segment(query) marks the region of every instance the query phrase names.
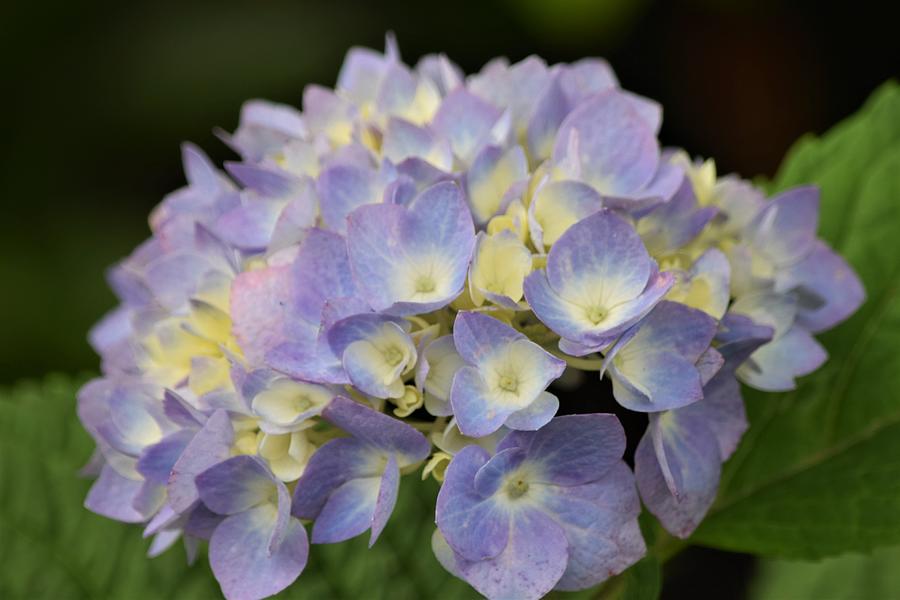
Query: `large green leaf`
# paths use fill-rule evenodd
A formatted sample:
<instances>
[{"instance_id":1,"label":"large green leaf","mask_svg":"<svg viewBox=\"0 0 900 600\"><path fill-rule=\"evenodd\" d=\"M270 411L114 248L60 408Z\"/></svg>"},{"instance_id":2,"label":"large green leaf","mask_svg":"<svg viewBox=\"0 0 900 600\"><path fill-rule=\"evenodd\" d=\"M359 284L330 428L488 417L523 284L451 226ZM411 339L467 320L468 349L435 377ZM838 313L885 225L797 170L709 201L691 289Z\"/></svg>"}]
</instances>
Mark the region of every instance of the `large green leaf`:
<instances>
[{"instance_id":1,"label":"large green leaf","mask_svg":"<svg viewBox=\"0 0 900 600\"><path fill-rule=\"evenodd\" d=\"M900 86L890 81L877 92L861 112L819 139L807 138L796 144L773 184L773 191L803 183L816 183L822 187L821 228L824 238L849 260L864 281L869 299L853 318L821 337L831 359L820 371L804 380L795 392L780 394L745 393L751 426L738 452L726 466L719 498L693 539L697 542L722 548L778 556L809 558L900 543L900 259Z\"/></svg>"},{"instance_id":2,"label":"large green leaf","mask_svg":"<svg viewBox=\"0 0 900 600\"><path fill-rule=\"evenodd\" d=\"M900 571L895 567L900 561L900 547L891 547L878 550L868 556L857 554L849 554L816 562L779 559L770 559L761 562L756 579L749 596L753 600L789 599L794 600L836 600L889 599L900 598Z\"/></svg>"}]
</instances>

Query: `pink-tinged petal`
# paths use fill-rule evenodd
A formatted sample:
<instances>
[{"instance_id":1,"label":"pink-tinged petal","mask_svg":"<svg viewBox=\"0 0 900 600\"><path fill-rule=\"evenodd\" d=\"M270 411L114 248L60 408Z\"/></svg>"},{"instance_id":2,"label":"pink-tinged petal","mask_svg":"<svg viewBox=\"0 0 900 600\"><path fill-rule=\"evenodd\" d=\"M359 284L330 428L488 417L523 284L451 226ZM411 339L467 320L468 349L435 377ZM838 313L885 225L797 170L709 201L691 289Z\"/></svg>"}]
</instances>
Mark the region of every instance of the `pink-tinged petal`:
<instances>
[{"instance_id":1,"label":"pink-tinged petal","mask_svg":"<svg viewBox=\"0 0 900 600\"><path fill-rule=\"evenodd\" d=\"M510 432L497 447L498 452L511 448L521 448L527 455L529 461L535 461L540 467L534 476L537 482L555 485L568 486L585 484L602 478L612 466L620 461L625 450L625 433L617 418L611 414L588 414L557 417L536 432Z\"/></svg>"},{"instance_id":2,"label":"pink-tinged petal","mask_svg":"<svg viewBox=\"0 0 900 600\"><path fill-rule=\"evenodd\" d=\"M259 600L278 593L294 582L306 565L309 550L306 532L299 520L291 519L282 543L275 552L269 552L269 539L277 521L277 509L270 503L228 517L217 526L210 540L209 560L214 574L227 600Z\"/></svg>"},{"instance_id":3,"label":"pink-tinged petal","mask_svg":"<svg viewBox=\"0 0 900 600\"><path fill-rule=\"evenodd\" d=\"M291 303L293 289L290 266L276 266L244 272L238 275L233 282L230 299L234 333L245 356L252 364L261 365L270 350L291 339L290 322L292 318ZM311 337L311 330L306 337Z\"/></svg>"},{"instance_id":4,"label":"pink-tinged petal","mask_svg":"<svg viewBox=\"0 0 900 600\"><path fill-rule=\"evenodd\" d=\"M749 236L755 248L766 256L777 266L789 266L806 257L813 249L816 239L816 231L818 223L819 189L811 185L788 190L771 199L750 225Z\"/></svg>"},{"instance_id":5,"label":"pink-tinged petal","mask_svg":"<svg viewBox=\"0 0 900 600\"><path fill-rule=\"evenodd\" d=\"M645 121L645 117L625 94L617 90L610 90L588 98L580 103L561 124L553 154L553 162L558 165L567 160L574 161L579 166L580 178L594 187L604 195L628 196L648 184L656 173L659 162L659 149L653 128ZM574 135L577 139L578 157L567 156L573 150L569 140Z\"/></svg>"},{"instance_id":6,"label":"pink-tinged petal","mask_svg":"<svg viewBox=\"0 0 900 600\"><path fill-rule=\"evenodd\" d=\"M469 560L475 561L497 557L507 546L509 539L510 516L499 504L476 490L474 483L476 475L489 459L488 452L476 445L469 445L455 455L448 468L438 496L436 507L436 520L438 527L455 552Z\"/></svg>"},{"instance_id":7,"label":"pink-tinged petal","mask_svg":"<svg viewBox=\"0 0 900 600\"><path fill-rule=\"evenodd\" d=\"M199 499L199 493L196 486L195 477L206 469L229 457L234 435L230 419L225 411L218 410L211 415L202 428L195 435L173 467L168 483L168 501L175 511L181 513L191 508Z\"/></svg>"},{"instance_id":8,"label":"pink-tinged petal","mask_svg":"<svg viewBox=\"0 0 900 600\"><path fill-rule=\"evenodd\" d=\"M109 465L104 465L99 477L92 486L87 496L84 504L87 509L97 514L120 521L130 523L137 523L145 520L145 516L132 506L134 499L140 491L144 482L140 480L129 479L119 474Z\"/></svg>"},{"instance_id":9,"label":"pink-tinged petal","mask_svg":"<svg viewBox=\"0 0 900 600\"><path fill-rule=\"evenodd\" d=\"M866 294L859 278L845 259L831 249L823 241L815 241L812 250L806 258L776 275L776 287L781 290L796 290L799 296L797 322L813 333L818 333L829 329L847 318L857 310L865 300Z\"/></svg>"},{"instance_id":10,"label":"pink-tinged petal","mask_svg":"<svg viewBox=\"0 0 900 600\"><path fill-rule=\"evenodd\" d=\"M695 413L681 415L678 410L671 412L651 415L650 426L639 444L635 457L635 472L639 490L646 505L669 532L681 538L689 536L700 522L715 499L721 470L721 460L718 441L706 422Z\"/></svg>"},{"instance_id":11,"label":"pink-tinged petal","mask_svg":"<svg viewBox=\"0 0 900 600\"><path fill-rule=\"evenodd\" d=\"M796 388L795 378L811 373L820 367L827 358L827 352L811 334L799 325L794 325L785 334L762 346L737 370L738 377L747 385L765 391L787 391Z\"/></svg>"}]
</instances>

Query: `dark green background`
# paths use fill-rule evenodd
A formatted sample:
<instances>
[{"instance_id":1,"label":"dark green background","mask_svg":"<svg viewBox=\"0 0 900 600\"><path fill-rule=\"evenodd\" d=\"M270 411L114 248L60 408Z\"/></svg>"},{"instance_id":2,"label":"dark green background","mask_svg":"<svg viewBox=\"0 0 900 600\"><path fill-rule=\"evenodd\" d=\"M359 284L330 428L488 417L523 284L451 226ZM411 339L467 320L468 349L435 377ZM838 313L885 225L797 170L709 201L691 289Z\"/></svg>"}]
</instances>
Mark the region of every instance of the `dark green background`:
<instances>
[{"instance_id":1,"label":"dark green background","mask_svg":"<svg viewBox=\"0 0 900 600\"><path fill-rule=\"evenodd\" d=\"M444 51L470 73L496 54L517 60L535 52L553 63L595 55L608 57L625 87L661 101L665 108L662 142L716 158L720 171L772 176L789 145L805 131L821 132L857 109L878 84L896 74L900 47L886 3L873 1L839 2L588 0L492 0L433 3L243 1L7 2L0 9L0 124L0 385L53 372L75 373L96 370L97 360L84 341L87 328L114 302L103 281L103 270L147 236L146 215L165 193L181 185L178 143L196 141L218 161L232 156L212 134L212 127L234 128L242 100L262 97L298 105L304 84L333 84L346 49L352 45L382 46L384 32L393 29L408 63L429 52ZM205 564L181 576L180 551L156 561L144 561L137 531L85 513L79 506L86 485L70 477L90 446L74 419L71 384L59 380L40 390L29 384L0 405L0 453L0 502L7 510L0 531L15 527L16 546L5 546L0 534L0 596L55 597L72 588L84 597L133 597L136 589L160 588L147 597L213 595ZM667 566L663 598L741 597L754 566L745 555L692 549ZM310 597L346 596L407 574L394 553L364 554L353 544L316 550L322 564L340 564L360 555L370 568L348 568L334 581L307 573ZM433 559L417 557L421 574L407 580L407 597L433 596ZM387 532L406 552L420 554L401 521L395 520ZM85 556L69 542L85 530L96 536L95 555Z\"/></svg>"}]
</instances>

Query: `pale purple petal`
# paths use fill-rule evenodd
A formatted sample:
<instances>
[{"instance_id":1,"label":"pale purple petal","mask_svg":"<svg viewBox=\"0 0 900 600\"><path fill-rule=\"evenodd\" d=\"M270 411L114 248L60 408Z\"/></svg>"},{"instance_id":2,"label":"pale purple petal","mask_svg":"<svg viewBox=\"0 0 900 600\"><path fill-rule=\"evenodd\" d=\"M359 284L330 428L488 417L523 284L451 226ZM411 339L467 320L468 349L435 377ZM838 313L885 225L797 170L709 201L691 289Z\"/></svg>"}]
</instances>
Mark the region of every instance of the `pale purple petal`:
<instances>
[{"instance_id":1,"label":"pale purple petal","mask_svg":"<svg viewBox=\"0 0 900 600\"><path fill-rule=\"evenodd\" d=\"M358 440L350 438L338 438L329 441L316 450L310 459L301 477L297 482L293 498L292 514L302 519L315 519L321 511L331 493L346 482L356 478L376 478L381 476L381 467L378 463L379 458L370 447Z\"/></svg>"},{"instance_id":2,"label":"pale purple petal","mask_svg":"<svg viewBox=\"0 0 900 600\"><path fill-rule=\"evenodd\" d=\"M209 560L214 574L227 600L258 600L275 594L286 588L299 576L306 564L309 549L306 532L299 520L291 519L281 545L273 553L269 553L269 540L277 519L277 508L267 504L228 517L217 526L210 540Z\"/></svg>"},{"instance_id":3,"label":"pale purple petal","mask_svg":"<svg viewBox=\"0 0 900 600\"><path fill-rule=\"evenodd\" d=\"M811 373L820 367L827 358L827 352L811 334L799 325L794 325L783 335L759 348L737 371L739 378L745 383L755 388L766 391L786 391L796 388L795 378Z\"/></svg>"},{"instance_id":4,"label":"pale purple petal","mask_svg":"<svg viewBox=\"0 0 900 600\"><path fill-rule=\"evenodd\" d=\"M140 491L144 482L140 480L129 479L119 474L109 465L104 465L99 477L91 487L84 504L86 508L97 514L120 521L130 523L137 523L145 520L145 516L132 507L133 500Z\"/></svg>"},{"instance_id":5,"label":"pale purple petal","mask_svg":"<svg viewBox=\"0 0 900 600\"><path fill-rule=\"evenodd\" d=\"M432 122L431 127L445 138L449 140L454 153L462 160L467 161L471 159L487 137L490 130L501 117L501 111L462 88L458 88L445 97Z\"/></svg>"},{"instance_id":6,"label":"pale purple petal","mask_svg":"<svg viewBox=\"0 0 900 600\"><path fill-rule=\"evenodd\" d=\"M217 410L209 418L202 428L196 434L173 467L168 483L168 500L174 510L180 513L186 511L199 500L199 495L195 482L195 476L228 457L234 436L230 419L225 411Z\"/></svg>"},{"instance_id":7,"label":"pale purple petal","mask_svg":"<svg viewBox=\"0 0 900 600\"><path fill-rule=\"evenodd\" d=\"M337 487L329 496L323 508L316 518L312 533L312 543L334 543L344 541L362 533L372 526L381 482L381 477L363 477L349 480Z\"/></svg>"},{"instance_id":8,"label":"pale purple petal","mask_svg":"<svg viewBox=\"0 0 900 600\"><path fill-rule=\"evenodd\" d=\"M619 461L598 481L583 485L569 487L547 486L543 490L542 503L564 528L569 547L567 569L554 589L565 590L577 590L592 587L612 576L620 573L645 555L646 549L637 521L641 509L632 472L623 461Z\"/></svg>"},{"instance_id":9,"label":"pale purple petal","mask_svg":"<svg viewBox=\"0 0 900 600\"><path fill-rule=\"evenodd\" d=\"M377 183L377 173L373 170L347 165L335 165L323 171L319 176L317 183L317 190L321 205L322 218L328 228L339 233L344 233L347 227L346 218L353 210L362 205L380 202L381 198L381 191Z\"/></svg>"},{"instance_id":10,"label":"pale purple petal","mask_svg":"<svg viewBox=\"0 0 900 600\"><path fill-rule=\"evenodd\" d=\"M657 256L664 256L675 251L694 239L716 214L716 209L710 206L704 207L698 206L690 179L683 177L681 185L671 199L653 210L639 221L637 228L650 254Z\"/></svg>"},{"instance_id":11,"label":"pale purple petal","mask_svg":"<svg viewBox=\"0 0 900 600\"><path fill-rule=\"evenodd\" d=\"M217 513L227 515L238 513L268 501L275 486L273 478L265 464L257 456L239 455L217 464L197 475L196 483L200 498L207 507Z\"/></svg>"},{"instance_id":12,"label":"pale purple petal","mask_svg":"<svg viewBox=\"0 0 900 600\"><path fill-rule=\"evenodd\" d=\"M322 417L359 440L388 454L395 454L401 467L423 460L430 451L430 444L423 435L402 421L379 412L354 401L341 397L335 397L322 412Z\"/></svg>"},{"instance_id":13,"label":"pale purple petal","mask_svg":"<svg viewBox=\"0 0 900 600\"><path fill-rule=\"evenodd\" d=\"M616 196L629 195L650 182L656 172L659 161L659 148L653 129L625 94L616 90L610 90L587 99L579 104L562 123L558 132L552 159L555 165L574 158L566 155L573 149L569 138L576 135L578 152L577 163L580 167L580 178L594 187L603 194Z\"/></svg>"},{"instance_id":14,"label":"pale purple petal","mask_svg":"<svg viewBox=\"0 0 900 600\"><path fill-rule=\"evenodd\" d=\"M384 473L381 479L371 522L371 533L368 547L372 547L380 535L392 513L397 500L399 488L400 474L396 459L392 454L388 459Z\"/></svg>"},{"instance_id":15,"label":"pale purple petal","mask_svg":"<svg viewBox=\"0 0 900 600\"><path fill-rule=\"evenodd\" d=\"M465 435L471 437L482 437L490 434L499 429L510 415L518 409L495 402L494 396L476 367L466 366L459 369L453 379L450 396L450 402L460 430Z\"/></svg>"},{"instance_id":16,"label":"pale purple petal","mask_svg":"<svg viewBox=\"0 0 900 600\"><path fill-rule=\"evenodd\" d=\"M455 455L448 468L437 499L436 512L437 525L451 547L458 553L470 560L481 560L498 556L507 546L509 536L510 516L498 503L478 492L474 485L476 474L489 461L489 455L484 449L476 445L469 445Z\"/></svg>"},{"instance_id":17,"label":"pale purple petal","mask_svg":"<svg viewBox=\"0 0 900 600\"><path fill-rule=\"evenodd\" d=\"M510 448L519 448L526 452L529 460L541 466L534 479L542 483L566 486L585 484L602 478L609 469L620 461L625 450L625 433L617 418L611 414L563 415L552 420L538 431L530 432L511 432L498 444L497 452Z\"/></svg>"},{"instance_id":18,"label":"pale purple petal","mask_svg":"<svg viewBox=\"0 0 900 600\"><path fill-rule=\"evenodd\" d=\"M516 514L509 528L509 542L505 550L494 558L472 562L458 555L454 557L453 571L468 582L479 592L491 600L537 600L554 588L566 569L568 544L562 527L550 517L537 510L526 508Z\"/></svg>"},{"instance_id":19,"label":"pale purple petal","mask_svg":"<svg viewBox=\"0 0 900 600\"><path fill-rule=\"evenodd\" d=\"M778 266L788 266L804 258L811 252L816 241L816 231L818 223L819 189L811 185L788 190L771 199L750 225L750 237L755 247Z\"/></svg>"},{"instance_id":20,"label":"pale purple petal","mask_svg":"<svg viewBox=\"0 0 900 600\"><path fill-rule=\"evenodd\" d=\"M157 443L144 449L138 460L136 468L147 480L159 485L166 485L172 469L174 465L183 452L194 435L195 431L189 430L179 430L167 436Z\"/></svg>"},{"instance_id":21,"label":"pale purple petal","mask_svg":"<svg viewBox=\"0 0 900 600\"><path fill-rule=\"evenodd\" d=\"M648 429L638 446L635 457L635 471L637 483L645 504L669 532L681 538L689 536L700 522L716 497L721 467L718 441L706 422L695 414L680 415L678 410L658 415L651 415Z\"/></svg>"},{"instance_id":22,"label":"pale purple petal","mask_svg":"<svg viewBox=\"0 0 900 600\"><path fill-rule=\"evenodd\" d=\"M859 278L845 259L831 249L823 241L816 241L810 254L803 260L777 275L776 283L780 290L797 289L799 296L797 322L811 332L816 333L829 329L847 318L856 311L866 298L865 291Z\"/></svg>"},{"instance_id":23,"label":"pale purple petal","mask_svg":"<svg viewBox=\"0 0 900 600\"><path fill-rule=\"evenodd\" d=\"M446 181L426 189L407 207L384 204L359 207L348 218L348 247L354 274L371 306L376 310L399 315L428 312L448 304L462 290L475 242L474 226L458 185Z\"/></svg>"},{"instance_id":24,"label":"pale purple petal","mask_svg":"<svg viewBox=\"0 0 900 600\"><path fill-rule=\"evenodd\" d=\"M535 401L527 407L509 415L504 424L511 429L517 430L532 431L537 430L546 425L555 415L559 408L559 399L554 395L545 391L540 394Z\"/></svg>"}]
</instances>

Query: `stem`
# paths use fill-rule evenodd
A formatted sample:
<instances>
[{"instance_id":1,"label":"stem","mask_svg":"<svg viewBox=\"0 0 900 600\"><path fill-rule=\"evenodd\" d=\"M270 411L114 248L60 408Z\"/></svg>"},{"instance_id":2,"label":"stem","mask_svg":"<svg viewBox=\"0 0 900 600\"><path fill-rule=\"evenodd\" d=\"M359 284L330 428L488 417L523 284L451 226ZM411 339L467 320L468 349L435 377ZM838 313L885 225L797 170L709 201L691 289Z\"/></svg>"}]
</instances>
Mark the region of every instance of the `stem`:
<instances>
[{"instance_id":1,"label":"stem","mask_svg":"<svg viewBox=\"0 0 900 600\"><path fill-rule=\"evenodd\" d=\"M599 358L595 359L590 359L574 357L567 355L552 347L545 347L546 350L555 356L565 361L571 367L584 371L599 371L603 370L603 360Z\"/></svg>"}]
</instances>

